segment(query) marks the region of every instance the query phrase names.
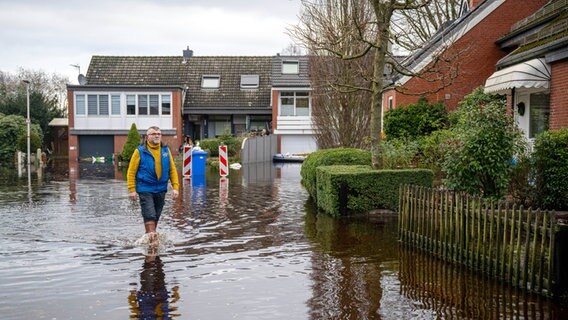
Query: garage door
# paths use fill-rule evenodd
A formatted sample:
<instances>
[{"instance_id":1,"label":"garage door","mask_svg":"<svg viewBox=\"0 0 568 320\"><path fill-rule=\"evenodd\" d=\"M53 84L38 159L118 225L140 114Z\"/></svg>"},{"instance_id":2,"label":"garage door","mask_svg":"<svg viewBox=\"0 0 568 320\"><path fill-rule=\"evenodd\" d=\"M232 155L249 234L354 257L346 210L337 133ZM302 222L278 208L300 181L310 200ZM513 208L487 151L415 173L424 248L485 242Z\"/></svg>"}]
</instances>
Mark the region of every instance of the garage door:
<instances>
[{"instance_id":1,"label":"garage door","mask_svg":"<svg viewBox=\"0 0 568 320\"><path fill-rule=\"evenodd\" d=\"M79 137L79 158L89 157L93 156L98 157L102 156L107 157L112 155L114 151L114 136L100 135L84 135Z\"/></svg>"}]
</instances>

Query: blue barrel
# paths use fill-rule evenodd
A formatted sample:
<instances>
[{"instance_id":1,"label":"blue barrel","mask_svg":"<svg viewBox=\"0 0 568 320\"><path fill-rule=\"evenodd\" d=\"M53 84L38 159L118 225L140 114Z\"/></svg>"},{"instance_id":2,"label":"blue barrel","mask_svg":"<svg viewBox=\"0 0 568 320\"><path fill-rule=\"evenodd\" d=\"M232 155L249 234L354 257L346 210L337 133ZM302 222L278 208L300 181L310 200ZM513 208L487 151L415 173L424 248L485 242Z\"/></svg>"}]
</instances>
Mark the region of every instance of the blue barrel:
<instances>
[{"instance_id":1,"label":"blue barrel","mask_svg":"<svg viewBox=\"0 0 568 320\"><path fill-rule=\"evenodd\" d=\"M200 150L194 150L192 153L192 158L191 162L192 168L192 176L205 176L206 174L206 166L207 152Z\"/></svg>"}]
</instances>

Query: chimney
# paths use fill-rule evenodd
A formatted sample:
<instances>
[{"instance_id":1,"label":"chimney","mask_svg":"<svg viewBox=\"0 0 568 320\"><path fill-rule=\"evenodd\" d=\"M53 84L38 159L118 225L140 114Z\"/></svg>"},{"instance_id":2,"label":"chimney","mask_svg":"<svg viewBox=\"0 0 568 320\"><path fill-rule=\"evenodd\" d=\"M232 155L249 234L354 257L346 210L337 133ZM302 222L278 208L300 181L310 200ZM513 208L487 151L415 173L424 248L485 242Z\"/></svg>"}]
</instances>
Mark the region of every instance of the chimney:
<instances>
[{"instance_id":1,"label":"chimney","mask_svg":"<svg viewBox=\"0 0 568 320\"><path fill-rule=\"evenodd\" d=\"M187 49L183 50L183 63L186 63L188 59L192 57L193 55L193 51L189 49L189 46L187 46Z\"/></svg>"}]
</instances>

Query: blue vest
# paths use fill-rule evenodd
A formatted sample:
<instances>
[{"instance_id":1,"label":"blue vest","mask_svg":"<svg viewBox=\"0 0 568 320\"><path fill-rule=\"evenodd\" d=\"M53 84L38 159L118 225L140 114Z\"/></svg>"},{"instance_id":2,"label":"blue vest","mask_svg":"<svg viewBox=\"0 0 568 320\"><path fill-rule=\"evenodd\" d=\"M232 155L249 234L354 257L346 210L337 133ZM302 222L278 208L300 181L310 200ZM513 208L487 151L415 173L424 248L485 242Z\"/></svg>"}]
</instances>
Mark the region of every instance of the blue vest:
<instances>
[{"instance_id":1,"label":"blue vest","mask_svg":"<svg viewBox=\"0 0 568 320\"><path fill-rule=\"evenodd\" d=\"M161 178L158 180L156 173L155 160L151 152L147 149L145 144L139 146L138 149L140 156L140 162L136 177L136 192L148 192L153 193L166 192L168 185L170 166L169 150L167 146L161 146Z\"/></svg>"}]
</instances>

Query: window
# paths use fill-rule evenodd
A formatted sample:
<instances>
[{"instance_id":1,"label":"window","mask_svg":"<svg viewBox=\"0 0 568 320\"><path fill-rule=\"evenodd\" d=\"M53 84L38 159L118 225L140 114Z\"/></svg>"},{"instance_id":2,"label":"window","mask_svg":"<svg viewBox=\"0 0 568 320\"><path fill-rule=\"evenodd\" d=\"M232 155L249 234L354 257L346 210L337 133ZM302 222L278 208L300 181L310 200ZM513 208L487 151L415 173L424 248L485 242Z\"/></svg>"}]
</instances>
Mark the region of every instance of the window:
<instances>
[{"instance_id":1,"label":"window","mask_svg":"<svg viewBox=\"0 0 568 320\"><path fill-rule=\"evenodd\" d=\"M102 116L108 116L109 114L116 115L120 115L120 105L121 99L120 95L113 95L103 94L99 95L95 94L83 95L85 94L76 95L76 114L79 115Z\"/></svg>"},{"instance_id":2,"label":"window","mask_svg":"<svg viewBox=\"0 0 568 320\"><path fill-rule=\"evenodd\" d=\"M138 98L138 115L148 115L148 96L146 95L139 95Z\"/></svg>"},{"instance_id":3,"label":"window","mask_svg":"<svg viewBox=\"0 0 568 320\"><path fill-rule=\"evenodd\" d=\"M280 116L310 116L310 103L309 92L305 91L299 92L281 92L280 97Z\"/></svg>"},{"instance_id":4,"label":"window","mask_svg":"<svg viewBox=\"0 0 568 320\"><path fill-rule=\"evenodd\" d=\"M122 113L122 94L77 94L75 97L75 115L102 116L120 116ZM148 116L171 115L171 94L159 94L129 94L125 95L126 99L126 115L130 116L143 115Z\"/></svg>"},{"instance_id":5,"label":"window","mask_svg":"<svg viewBox=\"0 0 568 320\"><path fill-rule=\"evenodd\" d=\"M393 109L393 98L394 97L390 96L388 98L388 111L394 110Z\"/></svg>"},{"instance_id":6,"label":"window","mask_svg":"<svg viewBox=\"0 0 568 320\"><path fill-rule=\"evenodd\" d=\"M260 131L263 129L271 130L270 126L272 118L271 116L257 115L250 115L252 116L248 116L248 130L251 131Z\"/></svg>"},{"instance_id":7,"label":"window","mask_svg":"<svg viewBox=\"0 0 568 320\"><path fill-rule=\"evenodd\" d=\"M99 95L99 115L109 115L109 96L107 95Z\"/></svg>"},{"instance_id":8,"label":"window","mask_svg":"<svg viewBox=\"0 0 568 320\"><path fill-rule=\"evenodd\" d=\"M259 75L241 75L241 88L246 89L258 88L259 86Z\"/></svg>"},{"instance_id":9,"label":"window","mask_svg":"<svg viewBox=\"0 0 568 320\"><path fill-rule=\"evenodd\" d=\"M159 113L159 96L157 95L151 95L149 96L150 106L150 115L158 115Z\"/></svg>"},{"instance_id":10,"label":"window","mask_svg":"<svg viewBox=\"0 0 568 320\"><path fill-rule=\"evenodd\" d=\"M111 95L111 114L114 115L119 115L121 114L120 105L121 99L120 95Z\"/></svg>"},{"instance_id":11,"label":"window","mask_svg":"<svg viewBox=\"0 0 568 320\"><path fill-rule=\"evenodd\" d=\"M85 95L76 95L76 114L79 115L85 115L86 111L85 107Z\"/></svg>"},{"instance_id":12,"label":"window","mask_svg":"<svg viewBox=\"0 0 568 320\"><path fill-rule=\"evenodd\" d=\"M280 115L285 116L293 116L294 114L294 92L283 92L282 91L280 101L281 99L281 108Z\"/></svg>"},{"instance_id":13,"label":"window","mask_svg":"<svg viewBox=\"0 0 568 320\"><path fill-rule=\"evenodd\" d=\"M548 94L530 94L530 101L529 138L534 138L538 134L543 132L549 129L550 102L550 98Z\"/></svg>"},{"instance_id":14,"label":"window","mask_svg":"<svg viewBox=\"0 0 568 320\"><path fill-rule=\"evenodd\" d=\"M307 92L297 92L296 95L296 116L309 116L309 93Z\"/></svg>"},{"instance_id":15,"label":"window","mask_svg":"<svg viewBox=\"0 0 568 320\"><path fill-rule=\"evenodd\" d=\"M98 100L96 95L88 95L87 98L87 114L90 115L97 115L98 113Z\"/></svg>"},{"instance_id":16,"label":"window","mask_svg":"<svg viewBox=\"0 0 568 320\"><path fill-rule=\"evenodd\" d=\"M231 117L222 115L217 115L213 116L209 116L208 120L208 136L213 137L218 136L226 134L231 134Z\"/></svg>"},{"instance_id":17,"label":"window","mask_svg":"<svg viewBox=\"0 0 568 320\"><path fill-rule=\"evenodd\" d=\"M171 113L171 99L170 95L162 95L162 115L170 115Z\"/></svg>"},{"instance_id":18,"label":"window","mask_svg":"<svg viewBox=\"0 0 568 320\"><path fill-rule=\"evenodd\" d=\"M282 64L282 73L285 74L299 74L299 61L283 61Z\"/></svg>"},{"instance_id":19,"label":"window","mask_svg":"<svg viewBox=\"0 0 568 320\"><path fill-rule=\"evenodd\" d=\"M128 95L126 96L127 102L127 115L135 115L136 113L136 96L134 95Z\"/></svg>"},{"instance_id":20,"label":"window","mask_svg":"<svg viewBox=\"0 0 568 320\"><path fill-rule=\"evenodd\" d=\"M207 89L214 89L219 88L220 84L220 76L216 75L211 75L213 76L203 76L202 81L202 88Z\"/></svg>"}]
</instances>

